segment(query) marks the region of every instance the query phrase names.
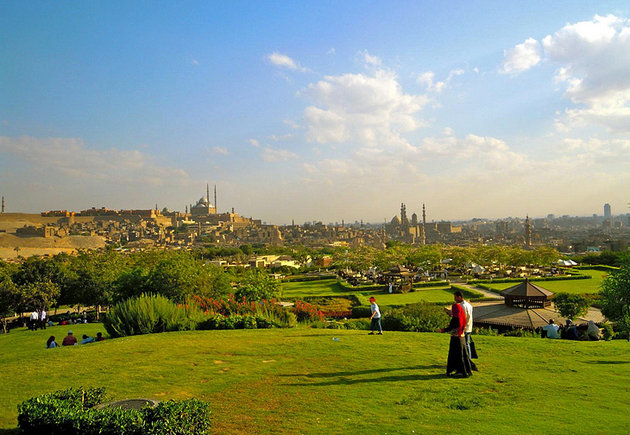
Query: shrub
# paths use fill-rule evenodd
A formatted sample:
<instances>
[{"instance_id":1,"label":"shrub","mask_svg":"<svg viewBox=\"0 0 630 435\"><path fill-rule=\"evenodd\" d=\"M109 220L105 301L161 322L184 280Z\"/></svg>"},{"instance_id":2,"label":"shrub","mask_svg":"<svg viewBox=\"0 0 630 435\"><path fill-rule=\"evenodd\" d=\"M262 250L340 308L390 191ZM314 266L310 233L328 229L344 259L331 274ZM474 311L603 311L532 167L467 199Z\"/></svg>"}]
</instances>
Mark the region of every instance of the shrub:
<instances>
[{"instance_id":1,"label":"shrub","mask_svg":"<svg viewBox=\"0 0 630 435\"><path fill-rule=\"evenodd\" d=\"M192 434L197 435L210 433L211 422L209 404L193 399L178 402L170 401L159 403L155 408L147 407L139 410L110 407L99 409L94 407L105 399L104 389L100 388L64 390L32 398L18 405L18 423L22 433L31 434L51 433L72 435L78 434L143 435L141 434L162 435Z\"/></svg>"},{"instance_id":2,"label":"shrub","mask_svg":"<svg viewBox=\"0 0 630 435\"><path fill-rule=\"evenodd\" d=\"M191 317L191 309L177 305L161 295L148 295L144 294L138 297L129 299L113 306L104 318L104 326L110 336L115 337L170 331L195 329L195 321Z\"/></svg>"},{"instance_id":3,"label":"shrub","mask_svg":"<svg viewBox=\"0 0 630 435\"><path fill-rule=\"evenodd\" d=\"M387 330L425 332L431 332L444 327L448 324L449 319L443 308L437 305L424 302L415 304L411 304L399 309L393 310L384 314L382 321L383 328Z\"/></svg>"},{"instance_id":4,"label":"shrub","mask_svg":"<svg viewBox=\"0 0 630 435\"><path fill-rule=\"evenodd\" d=\"M615 335L615 333L612 326L609 322L601 323L601 327L603 328L603 337L606 341L610 341Z\"/></svg>"},{"instance_id":5,"label":"shrub","mask_svg":"<svg viewBox=\"0 0 630 435\"><path fill-rule=\"evenodd\" d=\"M371 308L368 306L356 306L352 308L352 310L351 314L353 318L363 318L370 317L371 313Z\"/></svg>"},{"instance_id":6,"label":"shrub","mask_svg":"<svg viewBox=\"0 0 630 435\"><path fill-rule=\"evenodd\" d=\"M351 319L345 323L345 325L346 329L353 330L369 330L371 326L371 322L369 320L365 319Z\"/></svg>"},{"instance_id":7,"label":"shrub","mask_svg":"<svg viewBox=\"0 0 630 435\"><path fill-rule=\"evenodd\" d=\"M209 404L195 399L190 399L183 401L169 401L158 403L154 408L147 408L143 409L146 425L145 433L151 435L200 435L210 433L211 424Z\"/></svg>"},{"instance_id":8,"label":"shrub","mask_svg":"<svg viewBox=\"0 0 630 435\"><path fill-rule=\"evenodd\" d=\"M295 314L298 322L302 322L323 321L325 317L323 313L317 309L314 305L304 302L297 300L291 311Z\"/></svg>"}]
</instances>

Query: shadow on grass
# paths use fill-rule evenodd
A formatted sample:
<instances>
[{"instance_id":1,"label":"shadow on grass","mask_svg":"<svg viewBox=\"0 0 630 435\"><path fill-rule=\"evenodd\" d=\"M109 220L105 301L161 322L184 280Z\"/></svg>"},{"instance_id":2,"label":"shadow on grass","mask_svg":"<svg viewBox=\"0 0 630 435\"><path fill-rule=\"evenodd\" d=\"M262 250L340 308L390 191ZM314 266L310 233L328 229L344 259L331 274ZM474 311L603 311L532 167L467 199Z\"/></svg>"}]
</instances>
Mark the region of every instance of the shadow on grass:
<instances>
[{"instance_id":1,"label":"shadow on grass","mask_svg":"<svg viewBox=\"0 0 630 435\"><path fill-rule=\"evenodd\" d=\"M630 362L630 361L610 361L602 360L599 360L595 361L584 361L585 363L592 364L604 364L608 365L625 364L629 364Z\"/></svg>"},{"instance_id":2,"label":"shadow on grass","mask_svg":"<svg viewBox=\"0 0 630 435\"><path fill-rule=\"evenodd\" d=\"M313 373L289 374L279 375L285 377L298 377L321 378L331 377L348 376L370 374L377 373L381 373L404 370L424 370L429 369L444 368L444 365L434 364L432 365L423 365L408 367L389 368L373 369L354 371L333 372Z\"/></svg>"},{"instance_id":3,"label":"shadow on grass","mask_svg":"<svg viewBox=\"0 0 630 435\"><path fill-rule=\"evenodd\" d=\"M305 382L299 383L300 382L284 384L290 386L321 386L344 385L350 385L366 383L400 382L426 380L430 380L446 378L445 373L435 373L433 374L420 374L396 376L386 376L375 378L351 379L344 377L334 380L329 381L312 383L310 382Z\"/></svg>"},{"instance_id":4,"label":"shadow on grass","mask_svg":"<svg viewBox=\"0 0 630 435\"><path fill-rule=\"evenodd\" d=\"M394 375L356 379L347 377L371 374L386 373L395 371L406 370L419 370L444 369L444 365L427 365L425 366L419 366L392 368L374 369L354 371L335 372L279 375L286 377L329 378L335 378L337 379L318 382L299 382L284 384L290 386L320 386L343 385L350 385L364 383L399 382L437 379L446 377L444 373Z\"/></svg>"},{"instance_id":5,"label":"shadow on grass","mask_svg":"<svg viewBox=\"0 0 630 435\"><path fill-rule=\"evenodd\" d=\"M13 429L0 429L0 435L16 435L20 433L19 430L19 428L15 428Z\"/></svg>"}]
</instances>

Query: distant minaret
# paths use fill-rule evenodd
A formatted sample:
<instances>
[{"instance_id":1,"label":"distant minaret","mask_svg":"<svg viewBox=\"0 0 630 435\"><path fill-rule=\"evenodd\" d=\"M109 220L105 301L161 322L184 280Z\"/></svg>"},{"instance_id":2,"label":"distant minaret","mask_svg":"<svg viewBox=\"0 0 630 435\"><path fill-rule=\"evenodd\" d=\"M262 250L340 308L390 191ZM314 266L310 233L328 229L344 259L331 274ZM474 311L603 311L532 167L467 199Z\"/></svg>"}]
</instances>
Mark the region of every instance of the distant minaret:
<instances>
[{"instance_id":1,"label":"distant minaret","mask_svg":"<svg viewBox=\"0 0 630 435\"><path fill-rule=\"evenodd\" d=\"M530 220L528 215L527 215L525 223L525 236L526 246L530 247L531 245L532 247L532 240L531 225Z\"/></svg>"},{"instance_id":2,"label":"distant minaret","mask_svg":"<svg viewBox=\"0 0 630 435\"><path fill-rule=\"evenodd\" d=\"M214 186L214 201L215 213L218 213L217 200L217 196L216 183Z\"/></svg>"},{"instance_id":3,"label":"distant minaret","mask_svg":"<svg viewBox=\"0 0 630 435\"><path fill-rule=\"evenodd\" d=\"M425 205L423 202L422 207L422 212L423 226L426 226L426 212Z\"/></svg>"},{"instance_id":4,"label":"distant minaret","mask_svg":"<svg viewBox=\"0 0 630 435\"><path fill-rule=\"evenodd\" d=\"M4 215L5 211L5 198L3 195L2 198L1 213L3 213Z\"/></svg>"},{"instance_id":5,"label":"distant minaret","mask_svg":"<svg viewBox=\"0 0 630 435\"><path fill-rule=\"evenodd\" d=\"M207 182L207 194L206 198L209 203L210 196L209 195L209 185Z\"/></svg>"}]
</instances>

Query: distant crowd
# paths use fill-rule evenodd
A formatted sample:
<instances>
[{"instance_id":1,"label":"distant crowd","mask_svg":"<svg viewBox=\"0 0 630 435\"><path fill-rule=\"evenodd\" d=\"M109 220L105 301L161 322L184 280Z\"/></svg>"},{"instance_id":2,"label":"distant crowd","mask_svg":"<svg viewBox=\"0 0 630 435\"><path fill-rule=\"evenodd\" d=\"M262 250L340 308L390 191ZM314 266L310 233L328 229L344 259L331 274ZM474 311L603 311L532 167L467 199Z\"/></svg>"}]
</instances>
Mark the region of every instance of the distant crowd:
<instances>
[{"instance_id":1,"label":"distant crowd","mask_svg":"<svg viewBox=\"0 0 630 435\"><path fill-rule=\"evenodd\" d=\"M33 331L40 329L45 329L54 326L54 322L48 316L46 311L42 309L41 311L35 310L29 314L28 328ZM59 319L57 324L60 326L76 324L88 323L88 317L85 311L78 316L72 314L68 311Z\"/></svg>"}]
</instances>

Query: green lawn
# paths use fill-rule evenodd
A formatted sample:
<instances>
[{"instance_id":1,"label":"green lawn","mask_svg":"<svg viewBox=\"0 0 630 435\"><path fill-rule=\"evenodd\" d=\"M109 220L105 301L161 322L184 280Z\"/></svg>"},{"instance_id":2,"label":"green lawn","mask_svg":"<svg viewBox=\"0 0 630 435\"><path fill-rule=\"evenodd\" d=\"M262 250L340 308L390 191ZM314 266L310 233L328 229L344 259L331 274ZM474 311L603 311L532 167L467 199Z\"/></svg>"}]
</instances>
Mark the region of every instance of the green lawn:
<instances>
[{"instance_id":1,"label":"green lawn","mask_svg":"<svg viewBox=\"0 0 630 435\"><path fill-rule=\"evenodd\" d=\"M363 331L320 330L316 329L211 331L168 333L122 338L88 345L46 350L43 343L51 332L60 340L68 328L54 327L46 331L16 330L1 336L0 429L16 427L16 406L23 400L39 394L73 386L105 386L115 399L146 397L160 400L196 397L212 404L215 433L343 434L348 433L486 433L509 434L587 433L591 434L628 433L628 404L630 400L630 342L582 342L502 337L476 336L480 371L469 379L444 378L449 335L433 333L387 333L383 336L369 336ZM99 324L73 325L75 335L103 330Z\"/></svg>"},{"instance_id":2,"label":"green lawn","mask_svg":"<svg viewBox=\"0 0 630 435\"><path fill-rule=\"evenodd\" d=\"M340 286L334 278L329 280L325 280L301 282L288 282L282 284L283 289L282 298L299 298L321 296L345 296L355 294L359 294L368 298L373 295L377 300L377 303L382 306L403 305L414 303L422 301L444 303L452 302L453 298L453 294L449 286L439 287L429 287L425 289L416 289L412 292L390 294L384 291L378 290L347 290Z\"/></svg>"},{"instance_id":3,"label":"green lawn","mask_svg":"<svg viewBox=\"0 0 630 435\"><path fill-rule=\"evenodd\" d=\"M584 269L579 272L584 275L590 275L593 279L571 280L545 281L537 281L533 278L531 281L554 293L565 292L575 294L590 294L599 293L603 281L608 272L590 269ZM509 288L517 284L516 282L512 283L501 283L485 284L493 289L499 291Z\"/></svg>"}]
</instances>

